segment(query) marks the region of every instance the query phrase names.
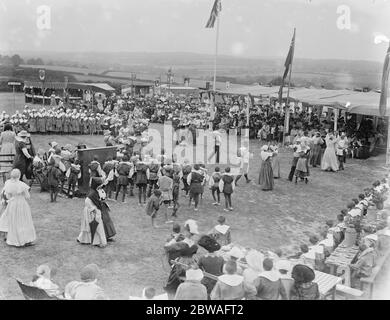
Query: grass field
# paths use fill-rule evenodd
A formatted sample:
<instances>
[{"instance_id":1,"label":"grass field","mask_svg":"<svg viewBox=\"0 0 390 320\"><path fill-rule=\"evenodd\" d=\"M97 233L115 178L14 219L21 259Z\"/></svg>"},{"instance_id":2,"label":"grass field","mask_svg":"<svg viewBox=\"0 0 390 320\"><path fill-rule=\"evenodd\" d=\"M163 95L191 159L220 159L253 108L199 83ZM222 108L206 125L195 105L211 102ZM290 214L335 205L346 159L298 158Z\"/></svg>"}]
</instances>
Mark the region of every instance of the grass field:
<instances>
[{"instance_id":1,"label":"grass field","mask_svg":"<svg viewBox=\"0 0 390 320\"><path fill-rule=\"evenodd\" d=\"M30 203L38 238L35 246L23 249L9 247L4 243L0 243L0 259L1 263L0 286L4 299L22 299L21 294L13 278L14 276L26 281L30 280L37 266L45 262L56 269L54 280L63 288L67 282L78 278L79 270L88 263L96 263L101 267L100 283L111 299L126 299L129 294L139 295L145 285L154 285L160 292L168 273L162 264L163 254L162 246L170 231L170 225L157 230L153 230L143 208L138 207L136 198L131 198L127 204L111 203L111 215L117 229L116 241L104 249L76 244L83 207L83 200L60 198L58 204L50 204L48 193L39 193L39 189L34 186ZM233 241L245 246L262 249L272 249L281 247L285 253L295 251L294 247L307 240L309 235L316 231L319 225L328 219L334 219L337 213L366 186L383 175L382 158L363 161L357 160L349 161L345 171L338 173L326 173L313 169L309 185L301 184L295 185L286 181L291 155L282 151L280 155L283 178L276 181L275 188L272 192L262 192L256 182L259 169L259 144L255 142L250 146L255 155L251 164L250 177L254 180L248 185L243 180L233 196L234 211L226 214L228 224L232 226ZM181 196L180 201L182 205L177 221L182 224L187 218L193 218L199 221L200 231L205 232L212 228L218 216L224 213L222 209L212 206L211 195L207 191L199 212L188 209L186 199ZM56 141L61 144L85 141L86 136L40 136L34 135L33 139L35 146L47 148L49 141ZM102 145L102 137L95 136L87 139L90 147Z\"/></svg>"},{"instance_id":2,"label":"grass field","mask_svg":"<svg viewBox=\"0 0 390 320\"><path fill-rule=\"evenodd\" d=\"M29 282L39 264L46 263L55 269L54 281L62 288L70 281L78 279L80 268L89 263L97 263L101 270L99 282L111 299L126 299L130 295L140 295L144 286L152 285L161 293L169 272L163 263L163 244L171 231L169 225L153 231L143 208L137 205L137 198L129 198L127 204L110 202L112 218L117 230L116 242L110 244L104 249L80 245L75 242L79 231L84 199L59 198L58 204L49 203L49 193L40 193L38 187L33 187L29 201L37 234L37 242L35 246L21 249L9 247L1 240L0 247L0 296L4 299L24 299L13 277ZM328 219L334 219L342 208L375 180L382 177L384 172L384 157L372 158L365 160L348 160L345 171L338 173L326 173L316 169L312 170L309 184L293 184L286 180L292 153L282 150L280 154L282 178L275 181L275 190L263 193L257 183L259 164L260 143L254 140L250 146L254 156L250 164L250 175L252 181L249 185L242 179L233 196L233 212L225 213L222 208L213 207L210 193L206 190L204 199L199 211L195 212L187 207L187 200L182 195L180 199L181 206L177 222L181 224L190 217L199 221L200 232L206 232L214 226L219 215L224 214L227 218L227 224L231 225L233 242L248 247L263 249L282 248L284 253L294 252L301 243L307 243L309 235L315 233L318 227ZM33 135L32 139L37 149L41 147L47 150L49 141L57 141L61 146L67 143L76 144L82 141L87 143L90 148L103 145L103 136L49 136ZM390 273L385 273L380 280L380 286L373 297L380 299L390 299L389 291ZM5 105L3 99L0 107Z\"/></svg>"}]
</instances>

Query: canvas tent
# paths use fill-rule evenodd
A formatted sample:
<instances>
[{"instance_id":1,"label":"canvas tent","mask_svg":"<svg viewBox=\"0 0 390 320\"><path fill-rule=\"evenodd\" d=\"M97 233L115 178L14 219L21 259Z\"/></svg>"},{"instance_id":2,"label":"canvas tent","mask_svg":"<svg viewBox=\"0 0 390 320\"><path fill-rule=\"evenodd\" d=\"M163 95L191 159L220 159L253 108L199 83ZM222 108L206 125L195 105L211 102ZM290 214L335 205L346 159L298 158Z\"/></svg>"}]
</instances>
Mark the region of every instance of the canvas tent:
<instances>
[{"instance_id":1,"label":"canvas tent","mask_svg":"<svg viewBox=\"0 0 390 320\"><path fill-rule=\"evenodd\" d=\"M359 92L345 89L339 90L332 90L312 88L290 88L290 98L294 101L298 101L312 105L319 105L344 110L350 113L374 116L380 116L379 111L379 105L380 93L371 91L369 92ZM219 94L235 95L248 95L249 92L252 96L268 96L274 98L278 98L279 86L268 87L264 86L248 86L229 90L219 91ZM388 111L386 112L386 116L390 116L390 96L388 99ZM287 89L284 88L283 95L284 99L287 95Z\"/></svg>"}]
</instances>

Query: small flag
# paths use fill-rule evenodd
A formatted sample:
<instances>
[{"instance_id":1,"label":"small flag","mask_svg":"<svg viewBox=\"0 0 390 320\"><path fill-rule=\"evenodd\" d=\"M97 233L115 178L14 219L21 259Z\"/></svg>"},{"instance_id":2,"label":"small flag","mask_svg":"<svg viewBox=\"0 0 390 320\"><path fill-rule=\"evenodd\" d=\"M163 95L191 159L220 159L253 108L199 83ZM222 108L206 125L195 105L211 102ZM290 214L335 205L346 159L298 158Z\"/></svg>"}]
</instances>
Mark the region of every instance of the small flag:
<instances>
[{"instance_id":1,"label":"small flag","mask_svg":"<svg viewBox=\"0 0 390 320\"><path fill-rule=\"evenodd\" d=\"M284 82L290 70L293 60L295 45L295 39L296 29L294 28L293 38L292 39L289 50L284 66L285 66L285 70L283 76L282 83L279 90L279 101L281 101L282 97L283 88L284 86Z\"/></svg>"},{"instance_id":2,"label":"small flag","mask_svg":"<svg viewBox=\"0 0 390 320\"><path fill-rule=\"evenodd\" d=\"M382 79L381 86L381 91L379 107L379 111L381 116L385 116L387 107L387 98L389 86L388 85L388 81L390 70L390 44L385 58L383 69Z\"/></svg>"},{"instance_id":3,"label":"small flag","mask_svg":"<svg viewBox=\"0 0 390 320\"><path fill-rule=\"evenodd\" d=\"M214 26L216 19L217 18L219 13L222 9L221 4L221 0L215 0L209 19L206 25L206 28L214 28Z\"/></svg>"}]
</instances>

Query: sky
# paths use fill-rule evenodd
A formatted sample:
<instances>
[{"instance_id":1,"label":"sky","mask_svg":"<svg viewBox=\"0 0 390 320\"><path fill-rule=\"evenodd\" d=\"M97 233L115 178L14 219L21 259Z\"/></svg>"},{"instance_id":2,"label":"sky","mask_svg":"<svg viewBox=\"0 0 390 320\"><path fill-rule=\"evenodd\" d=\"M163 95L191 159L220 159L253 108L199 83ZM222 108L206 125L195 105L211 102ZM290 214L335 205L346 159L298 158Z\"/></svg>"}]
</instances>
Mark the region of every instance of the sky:
<instances>
[{"instance_id":1,"label":"sky","mask_svg":"<svg viewBox=\"0 0 390 320\"><path fill-rule=\"evenodd\" d=\"M171 52L187 52L215 54L216 28L210 29L205 28L214 0L6 0L0 0L0 52L39 51L82 52L86 51ZM375 44L374 37L381 34L390 39L390 0L222 0L222 10L220 17L218 49L218 53L243 57L286 57L294 28L296 27L296 39L295 56L299 58L328 59L345 59L383 61L388 46L386 42ZM50 8L50 24L43 24L50 29L42 29L43 14L36 12L42 4Z\"/></svg>"}]
</instances>

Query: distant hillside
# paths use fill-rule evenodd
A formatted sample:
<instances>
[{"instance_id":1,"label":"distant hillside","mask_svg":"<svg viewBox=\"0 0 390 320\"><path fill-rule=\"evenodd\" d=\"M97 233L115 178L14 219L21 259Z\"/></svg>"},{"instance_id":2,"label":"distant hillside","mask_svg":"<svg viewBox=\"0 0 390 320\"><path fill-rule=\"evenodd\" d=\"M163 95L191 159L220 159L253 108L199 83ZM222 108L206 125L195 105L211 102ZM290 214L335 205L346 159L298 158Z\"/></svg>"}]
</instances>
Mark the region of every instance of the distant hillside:
<instances>
[{"instance_id":1,"label":"distant hillside","mask_svg":"<svg viewBox=\"0 0 390 320\"><path fill-rule=\"evenodd\" d=\"M174 53L122 52L115 53L103 52L69 53L45 52L17 52L22 56L27 58L40 56L47 65L84 69L82 73L87 74L100 69L100 73L114 75L121 77L122 73L127 75L130 71L145 75L142 78L148 77L152 80L160 75L164 78L168 69L171 67L176 79L182 79L185 75L194 79L207 80L212 80L214 55L178 52ZM293 68L292 79L294 84L300 86L311 86L331 88L344 88L363 87L378 88L380 84L382 66L380 62L348 60L320 60L295 58ZM279 76L283 73L284 58L244 58L229 56L218 56L218 78L222 81L228 78L232 83L251 84L255 82L267 83Z\"/></svg>"}]
</instances>

